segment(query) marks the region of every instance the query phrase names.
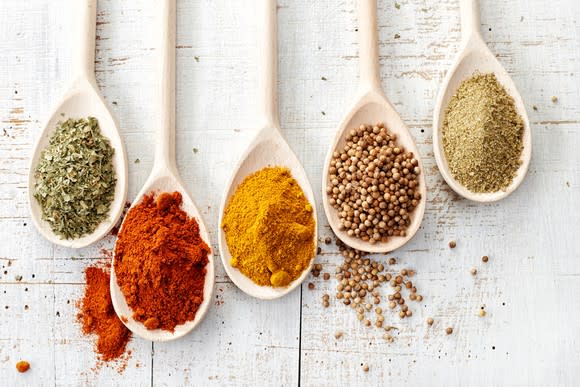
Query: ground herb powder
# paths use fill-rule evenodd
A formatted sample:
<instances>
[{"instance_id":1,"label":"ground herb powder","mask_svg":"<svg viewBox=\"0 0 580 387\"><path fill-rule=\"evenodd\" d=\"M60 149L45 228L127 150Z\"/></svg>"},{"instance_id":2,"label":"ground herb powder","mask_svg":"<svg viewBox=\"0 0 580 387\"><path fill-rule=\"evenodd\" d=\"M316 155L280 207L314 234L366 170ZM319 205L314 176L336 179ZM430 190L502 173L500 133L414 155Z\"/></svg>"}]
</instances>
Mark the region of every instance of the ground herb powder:
<instances>
[{"instance_id":1,"label":"ground herb powder","mask_svg":"<svg viewBox=\"0 0 580 387\"><path fill-rule=\"evenodd\" d=\"M226 207L221 225L225 233L227 243L231 256L230 264L258 285L280 287L286 286L301 275L309 266L315 252L315 221L312 207L302 190L287 168L271 167L260 170L247 177L237 188Z\"/></svg>"},{"instance_id":2,"label":"ground herb powder","mask_svg":"<svg viewBox=\"0 0 580 387\"><path fill-rule=\"evenodd\" d=\"M513 98L509 96L504 87L499 83L494 74L476 74L462 82L446 108L442 130L444 151L451 173L456 180L472 192L481 193L505 190L511 183L521 163L521 155L523 147L523 120L517 112Z\"/></svg>"}]
</instances>

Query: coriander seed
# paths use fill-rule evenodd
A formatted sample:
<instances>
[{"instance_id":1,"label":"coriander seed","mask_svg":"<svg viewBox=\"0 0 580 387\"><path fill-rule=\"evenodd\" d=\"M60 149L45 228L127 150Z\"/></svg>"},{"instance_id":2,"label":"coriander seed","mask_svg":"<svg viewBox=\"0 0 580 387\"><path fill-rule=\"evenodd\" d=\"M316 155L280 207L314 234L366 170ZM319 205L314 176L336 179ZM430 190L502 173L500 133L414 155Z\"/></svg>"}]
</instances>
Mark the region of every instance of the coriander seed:
<instances>
[{"instance_id":1,"label":"coriander seed","mask_svg":"<svg viewBox=\"0 0 580 387\"><path fill-rule=\"evenodd\" d=\"M418 188L421 168L417 159L412 152L408 152L396 142L397 136L389 131L381 122L376 125L362 125L351 130L346 137L344 146L335 150L329 166L328 184L326 189L331 205L337 210L340 223L339 228L349 235L370 243L384 242L393 237L406 236L406 230L411 223L411 215L422 199Z\"/></svg>"},{"instance_id":2,"label":"coriander seed","mask_svg":"<svg viewBox=\"0 0 580 387\"><path fill-rule=\"evenodd\" d=\"M451 335L453 332L453 328L451 327L447 327L446 329L446 333L447 335Z\"/></svg>"},{"instance_id":3,"label":"coriander seed","mask_svg":"<svg viewBox=\"0 0 580 387\"><path fill-rule=\"evenodd\" d=\"M482 261L485 263L487 263L489 259L490 258L486 255L485 254L482 258Z\"/></svg>"},{"instance_id":4,"label":"coriander seed","mask_svg":"<svg viewBox=\"0 0 580 387\"><path fill-rule=\"evenodd\" d=\"M427 324L431 326L432 324L433 326L434 320L434 319L430 317L427 319Z\"/></svg>"}]
</instances>

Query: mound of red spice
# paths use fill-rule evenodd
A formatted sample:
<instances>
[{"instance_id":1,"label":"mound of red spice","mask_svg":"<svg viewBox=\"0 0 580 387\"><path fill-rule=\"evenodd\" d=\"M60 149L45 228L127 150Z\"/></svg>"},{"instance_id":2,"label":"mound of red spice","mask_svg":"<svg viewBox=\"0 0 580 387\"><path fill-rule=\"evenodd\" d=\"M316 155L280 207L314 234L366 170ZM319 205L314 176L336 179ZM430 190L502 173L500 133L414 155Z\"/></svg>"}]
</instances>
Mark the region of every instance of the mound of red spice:
<instances>
[{"instance_id":1,"label":"mound of red spice","mask_svg":"<svg viewBox=\"0 0 580 387\"><path fill-rule=\"evenodd\" d=\"M131 337L131 333L123 324L116 314L112 304L109 287L110 275L107 268L97 267L93 266L85 269L86 286L84 296L77 305L80 311L77 317L82 325L82 331L84 335L96 334L97 338L95 352L99 355L99 359L106 362L118 359L125 353L126 346Z\"/></svg>"},{"instance_id":2,"label":"mound of red spice","mask_svg":"<svg viewBox=\"0 0 580 387\"><path fill-rule=\"evenodd\" d=\"M125 296L128 305L133 311L133 319L141 322L149 329L160 329L173 331L177 325L193 320L204 298L204 288L208 256L210 249L201 237L198 222L181 209L182 197L179 192L159 194L156 199L153 193L145 196L141 203L130 209L123 223L115 248L115 259L114 268L118 284Z\"/></svg>"}]
</instances>

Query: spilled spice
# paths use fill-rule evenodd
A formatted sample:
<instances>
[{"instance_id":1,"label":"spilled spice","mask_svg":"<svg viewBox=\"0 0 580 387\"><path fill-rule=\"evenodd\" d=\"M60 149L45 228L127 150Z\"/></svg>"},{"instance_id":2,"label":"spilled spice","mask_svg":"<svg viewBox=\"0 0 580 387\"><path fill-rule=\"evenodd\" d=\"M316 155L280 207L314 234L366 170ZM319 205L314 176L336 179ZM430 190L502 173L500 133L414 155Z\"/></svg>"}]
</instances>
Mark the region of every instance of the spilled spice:
<instances>
[{"instance_id":1,"label":"spilled spice","mask_svg":"<svg viewBox=\"0 0 580 387\"><path fill-rule=\"evenodd\" d=\"M27 372L30 368L30 366L29 362L24 360L21 360L16 363L16 368L18 372L23 373Z\"/></svg>"},{"instance_id":2,"label":"spilled spice","mask_svg":"<svg viewBox=\"0 0 580 387\"><path fill-rule=\"evenodd\" d=\"M131 337L131 333L123 324L116 314L113 307L109 287L110 275L109 273L110 267L104 267L92 266L85 269L86 286L83 298L77 302L77 307L79 311L77 318L82 325L82 330L83 334L88 335L95 334L97 339L95 347L95 351L100 361L105 362L116 360L120 360L125 363L128 357L122 357L125 353L127 344Z\"/></svg>"}]
</instances>

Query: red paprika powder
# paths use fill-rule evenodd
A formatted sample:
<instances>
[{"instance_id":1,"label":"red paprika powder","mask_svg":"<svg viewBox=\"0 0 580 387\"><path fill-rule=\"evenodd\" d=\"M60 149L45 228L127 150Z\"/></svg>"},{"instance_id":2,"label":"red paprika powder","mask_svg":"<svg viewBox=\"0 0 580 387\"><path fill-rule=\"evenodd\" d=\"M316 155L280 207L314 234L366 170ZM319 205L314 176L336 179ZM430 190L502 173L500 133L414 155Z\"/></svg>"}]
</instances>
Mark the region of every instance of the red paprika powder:
<instances>
[{"instance_id":1,"label":"red paprika powder","mask_svg":"<svg viewBox=\"0 0 580 387\"><path fill-rule=\"evenodd\" d=\"M114 268L118 284L133 312L133 319L142 322L147 329L161 329L171 331L177 326L194 319L197 311L203 301L206 270L210 248L201 238L198 222L181 209L182 197L179 192L159 194L156 199L153 193L145 196L141 203L130 209L123 223L115 248Z\"/></svg>"},{"instance_id":2,"label":"red paprika powder","mask_svg":"<svg viewBox=\"0 0 580 387\"><path fill-rule=\"evenodd\" d=\"M86 285L83 299L79 301L77 305L80 310L77 316L82 325L82 331L86 335L95 333L97 337L95 352L99 355L99 359L107 362L119 358L124 354L126 346L131 337L131 333L124 325L117 316L113 307L110 294L110 275L107 268L95 267L87 267L85 271Z\"/></svg>"}]
</instances>

